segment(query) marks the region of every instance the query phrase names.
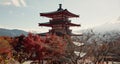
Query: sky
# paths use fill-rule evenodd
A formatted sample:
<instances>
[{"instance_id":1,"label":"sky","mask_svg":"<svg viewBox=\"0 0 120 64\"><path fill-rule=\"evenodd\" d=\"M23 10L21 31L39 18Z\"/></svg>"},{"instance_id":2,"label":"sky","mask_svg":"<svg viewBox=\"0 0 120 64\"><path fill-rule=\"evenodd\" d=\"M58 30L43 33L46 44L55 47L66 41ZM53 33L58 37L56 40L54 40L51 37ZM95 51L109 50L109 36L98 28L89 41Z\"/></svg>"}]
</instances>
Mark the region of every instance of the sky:
<instances>
[{"instance_id":1,"label":"sky","mask_svg":"<svg viewBox=\"0 0 120 64\"><path fill-rule=\"evenodd\" d=\"M81 27L72 27L73 31L84 29L86 29L102 25L103 24L111 22L114 19L118 19L116 18L120 17L120 0L0 0L0 28L16 29L20 29L25 30L31 32L45 32L49 30L49 28L45 27L40 27L39 28L38 23L42 23L50 21L49 20L49 18L44 17L40 17L39 13L55 11L58 9L60 3L61 4L63 9L67 9L71 12L80 16L79 18L72 18L71 17L72 23L81 24Z\"/></svg>"}]
</instances>

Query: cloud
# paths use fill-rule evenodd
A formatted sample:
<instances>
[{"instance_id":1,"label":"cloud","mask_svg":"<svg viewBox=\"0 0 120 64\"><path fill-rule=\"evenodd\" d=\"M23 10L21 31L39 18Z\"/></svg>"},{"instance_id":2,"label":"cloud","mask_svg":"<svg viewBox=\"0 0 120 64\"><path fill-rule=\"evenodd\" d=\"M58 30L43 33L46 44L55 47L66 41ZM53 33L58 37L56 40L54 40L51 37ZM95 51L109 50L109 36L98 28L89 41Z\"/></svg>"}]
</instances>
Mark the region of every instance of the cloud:
<instances>
[{"instance_id":1,"label":"cloud","mask_svg":"<svg viewBox=\"0 0 120 64\"><path fill-rule=\"evenodd\" d=\"M25 0L20 0L21 4L25 7L27 6Z\"/></svg>"},{"instance_id":2,"label":"cloud","mask_svg":"<svg viewBox=\"0 0 120 64\"><path fill-rule=\"evenodd\" d=\"M26 7L27 5L25 1L26 0L8 0L10 1L5 1L1 3L0 4L5 6L14 5L16 7Z\"/></svg>"},{"instance_id":3,"label":"cloud","mask_svg":"<svg viewBox=\"0 0 120 64\"><path fill-rule=\"evenodd\" d=\"M11 2L2 2L4 3L0 3L2 5L8 6L12 4Z\"/></svg>"},{"instance_id":4,"label":"cloud","mask_svg":"<svg viewBox=\"0 0 120 64\"><path fill-rule=\"evenodd\" d=\"M21 7L19 0L12 0L13 5L17 7Z\"/></svg>"},{"instance_id":5,"label":"cloud","mask_svg":"<svg viewBox=\"0 0 120 64\"><path fill-rule=\"evenodd\" d=\"M27 6L25 0L12 0L13 5L17 7L26 7Z\"/></svg>"}]
</instances>

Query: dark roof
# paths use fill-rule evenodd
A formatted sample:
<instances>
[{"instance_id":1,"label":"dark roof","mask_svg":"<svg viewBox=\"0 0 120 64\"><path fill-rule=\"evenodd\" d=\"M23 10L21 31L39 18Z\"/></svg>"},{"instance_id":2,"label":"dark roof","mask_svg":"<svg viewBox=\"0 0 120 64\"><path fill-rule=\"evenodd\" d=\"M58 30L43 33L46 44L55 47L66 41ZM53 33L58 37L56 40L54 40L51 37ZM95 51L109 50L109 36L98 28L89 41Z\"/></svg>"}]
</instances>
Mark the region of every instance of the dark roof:
<instances>
[{"instance_id":1,"label":"dark roof","mask_svg":"<svg viewBox=\"0 0 120 64\"><path fill-rule=\"evenodd\" d=\"M63 16L70 18L73 17L79 17L79 15L74 14L70 12L66 9L63 9L61 4L59 4L59 9L58 7L57 11L50 12L44 13L40 13L40 16L44 16L49 18L53 18L57 16L57 15L60 16L60 15Z\"/></svg>"},{"instance_id":2,"label":"dark roof","mask_svg":"<svg viewBox=\"0 0 120 64\"><path fill-rule=\"evenodd\" d=\"M47 33L40 33L37 35L44 36L45 36L52 33L48 32L45 32ZM68 33L68 35L73 36L81 36L81 34L78 34ZM60 32L56 32L56 35L61 36L66 34Z\"/></svg>"},{"instance_id":3,"label":"dark roof","mask_svg":"<svg viewBox=\"0 0 120 64\"><path fill-rule=\"evenodd\" d=\"M74 14L70 12L66 9L65 10L61 10L52 12L44 13L40 13L40 16L45 16L46 17L53 18L57 15L62 15L63 16L64 15L66 17L70 17L68 18L75 17L79 17L79 15Z\"/></svg>"},{"instance_id":4,"label":"dark roof","mask_svg":"<svg viewBox=\"0 0 120 64\"><path fill-rule=\"evenodd\" d=\"M65 24L63 22L59 23L53 23L48 22L44 23L39 23L39 26L44 26L51 27L53 25L59 25L57 24L61 25L59 24ZM76 24L72 23L68 22L70 23L66 23L65 25L76 26L82 26L80 24Z\"/></svg>"}]
</instances>

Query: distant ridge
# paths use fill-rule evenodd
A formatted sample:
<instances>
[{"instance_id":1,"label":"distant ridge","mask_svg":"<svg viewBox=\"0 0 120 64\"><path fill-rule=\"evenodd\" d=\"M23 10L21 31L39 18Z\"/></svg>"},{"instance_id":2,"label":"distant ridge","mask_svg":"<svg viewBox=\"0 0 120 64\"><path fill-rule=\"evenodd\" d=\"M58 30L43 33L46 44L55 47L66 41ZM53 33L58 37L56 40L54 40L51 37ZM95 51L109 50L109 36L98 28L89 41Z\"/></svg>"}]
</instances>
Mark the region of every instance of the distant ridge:
<instances>
[{"instance_id":1,"label":"distant ridge","mask_svg":"<svg viewBox=\"0 0 120 64\"><path fill-rule=\"evenodd\" d=\"M23 30L16 29L10 30L11 29L0 28L0 36L8 36L12 37L19 36L22 34L27 35L29 33Z\"/></svg>"}]
</instances>

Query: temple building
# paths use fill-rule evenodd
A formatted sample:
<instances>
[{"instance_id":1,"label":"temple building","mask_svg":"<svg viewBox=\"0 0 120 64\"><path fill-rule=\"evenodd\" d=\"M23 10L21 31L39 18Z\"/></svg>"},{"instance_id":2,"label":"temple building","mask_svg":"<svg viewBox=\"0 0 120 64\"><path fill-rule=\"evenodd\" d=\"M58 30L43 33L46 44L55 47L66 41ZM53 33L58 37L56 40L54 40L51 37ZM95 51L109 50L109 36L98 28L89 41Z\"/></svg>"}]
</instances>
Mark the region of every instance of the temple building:
<instances>
[{"instance_id":1,"label":"temple building","mask_svg":"<svg viewBox=\"0 0 120 64\"><path fill-rule=\"evenodd\" d=\"M66 9L64 9L62 8L62 4L59 4L59 7L56 11L44 13L40 13L40 17L41 16L45 17L50 18L49 22L43 23L39 23L39 26L44 26L53 28L52 29L48 31L50 32L38 34L44 36L47 34L55 34L59 36L68 35L72 36L76 36L76 34L73 34L71 29L70 31L70 27L73 26L80 26L80 24L75 24L70 22L72 21L68 19L71 18L79 17L79 15L74 14L70 12Z\"/></svg>"}]
</instances>

